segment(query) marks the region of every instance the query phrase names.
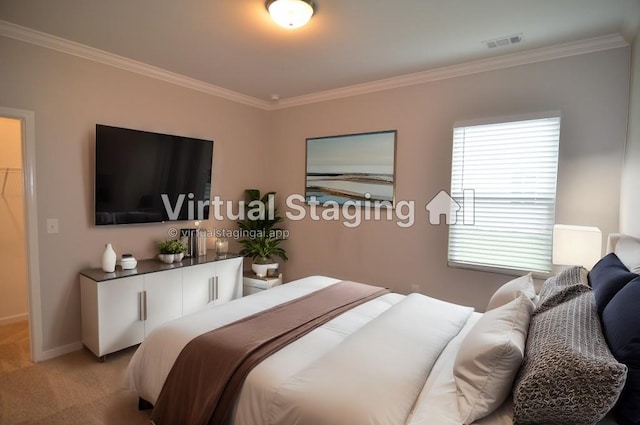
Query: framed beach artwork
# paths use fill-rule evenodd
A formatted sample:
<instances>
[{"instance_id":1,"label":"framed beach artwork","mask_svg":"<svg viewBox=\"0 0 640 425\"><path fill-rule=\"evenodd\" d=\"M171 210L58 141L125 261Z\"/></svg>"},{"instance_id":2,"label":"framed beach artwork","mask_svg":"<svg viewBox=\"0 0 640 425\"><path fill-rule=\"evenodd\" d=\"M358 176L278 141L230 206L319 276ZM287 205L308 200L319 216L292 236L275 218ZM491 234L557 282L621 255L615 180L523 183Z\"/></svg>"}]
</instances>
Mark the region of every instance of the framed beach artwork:
<instances>
[{"instance_id":1,"label":"framed beach artwork","mask_svg":"<svg viewBox=\"0 0 640 425\"><path fill-rule=\"evenodd\" d=\"M348 202L354 205L381 205L394 207L396 130L367 133L311 138L306 139L306 186L305 197L307 203L332 204L336 203L342 205Z\"/></svg>"}]
</instances>

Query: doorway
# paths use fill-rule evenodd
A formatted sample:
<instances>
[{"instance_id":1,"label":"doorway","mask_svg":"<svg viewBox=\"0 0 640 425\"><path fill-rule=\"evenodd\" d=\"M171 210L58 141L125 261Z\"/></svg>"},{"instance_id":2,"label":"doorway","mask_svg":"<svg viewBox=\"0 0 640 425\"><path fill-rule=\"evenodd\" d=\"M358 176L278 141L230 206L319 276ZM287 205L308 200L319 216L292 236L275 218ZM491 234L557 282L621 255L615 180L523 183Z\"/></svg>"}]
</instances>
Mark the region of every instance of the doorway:
<instances>
[{"instance_id":1,"label":"doorway","mask_svg":"<svg viewBox=\"0 0 640 425\"><path fill-rule=\"evenodd\" d=\"M35 184L35 129L33 112L3 107L0 106L0 314L0 371L27 366L34 362L42 360L42 333L38 255L37 218Z\"/></svg>"},{"instance_id":2,"label":"doorway","mask_svg":"<svg viewBox=\"0 0 640 425\"><path fill-rule=\"evenodd\" d=\"M0 117L0 292L2 296L0 300L0 370L7 371L15 367L19 368L30 363L30 353L27 299L28 288L27 283L26 250L22 164L22 121L14 118Z\"/></svg>"}]
</instances>

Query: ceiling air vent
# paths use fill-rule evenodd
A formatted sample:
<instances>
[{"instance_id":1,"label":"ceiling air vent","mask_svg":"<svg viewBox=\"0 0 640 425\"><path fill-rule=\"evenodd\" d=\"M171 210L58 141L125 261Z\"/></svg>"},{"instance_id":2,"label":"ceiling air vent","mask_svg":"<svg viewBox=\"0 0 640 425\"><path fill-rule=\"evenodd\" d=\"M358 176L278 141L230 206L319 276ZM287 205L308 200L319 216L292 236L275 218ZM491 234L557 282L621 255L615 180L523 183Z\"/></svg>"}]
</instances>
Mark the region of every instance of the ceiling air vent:
<instances>
[{"instance_id":1,"label":"ceiling air vent","mask_svg":"<svg viewBox=\"0 0 640 425\"><path fill-rule=\"evenodd\" d=\"M514 35L502 37L482 42L490 49L500 47L507 46L512 44L516 44L522 42L523 38L522 32Z\"/></svg>"}]
</instances>

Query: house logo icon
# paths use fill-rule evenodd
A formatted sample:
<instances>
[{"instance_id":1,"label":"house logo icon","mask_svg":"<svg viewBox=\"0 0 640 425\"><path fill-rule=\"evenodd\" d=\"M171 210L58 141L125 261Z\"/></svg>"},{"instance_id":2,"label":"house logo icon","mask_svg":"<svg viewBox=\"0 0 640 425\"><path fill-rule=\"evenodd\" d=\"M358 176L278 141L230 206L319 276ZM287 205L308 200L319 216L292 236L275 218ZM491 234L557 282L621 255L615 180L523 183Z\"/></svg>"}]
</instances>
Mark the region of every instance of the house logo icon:
<instances>
[{"instance_id":1,"label":"house logo icon","mask_svg":"<svg viewBox=\"0 0 640 425\"><path fill-rule=\"evenodd\" d=\"M429 215L429 223L432 225L441 225L443 215L446 225L452 225L457 223L458 217L458 211L463 210L463 224L467 225L471 225L475 223L475 191L472 189L464 189L463 194L462 206L446 191L442 190L433 197L425 207Z\"/></svg>"}]
</instances>

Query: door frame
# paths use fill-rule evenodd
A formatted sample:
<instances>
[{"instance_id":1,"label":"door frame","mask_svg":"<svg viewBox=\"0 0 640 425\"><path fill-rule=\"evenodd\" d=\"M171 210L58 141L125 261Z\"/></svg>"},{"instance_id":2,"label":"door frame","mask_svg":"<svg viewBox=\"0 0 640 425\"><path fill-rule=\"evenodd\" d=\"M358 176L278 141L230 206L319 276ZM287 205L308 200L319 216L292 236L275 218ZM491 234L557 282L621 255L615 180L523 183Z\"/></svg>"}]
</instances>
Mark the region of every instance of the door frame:
<instances>
[{"instance_id":1,"label":"door frame","mask_svg":"<svg viewBox=\"0 0 640 425\"><path fill-rule=\"evenodd\" d=\"M9 118L21 120L21 139L23 179L24 221L24 231L27 265L28 308L31 361L36 362L43 360L42 354L43 336L40 282L38 231L38 223L36 195L36 164L35 141L35 119L34 112L0 106L0 116Z\"/></svg>"}]
</instances>

